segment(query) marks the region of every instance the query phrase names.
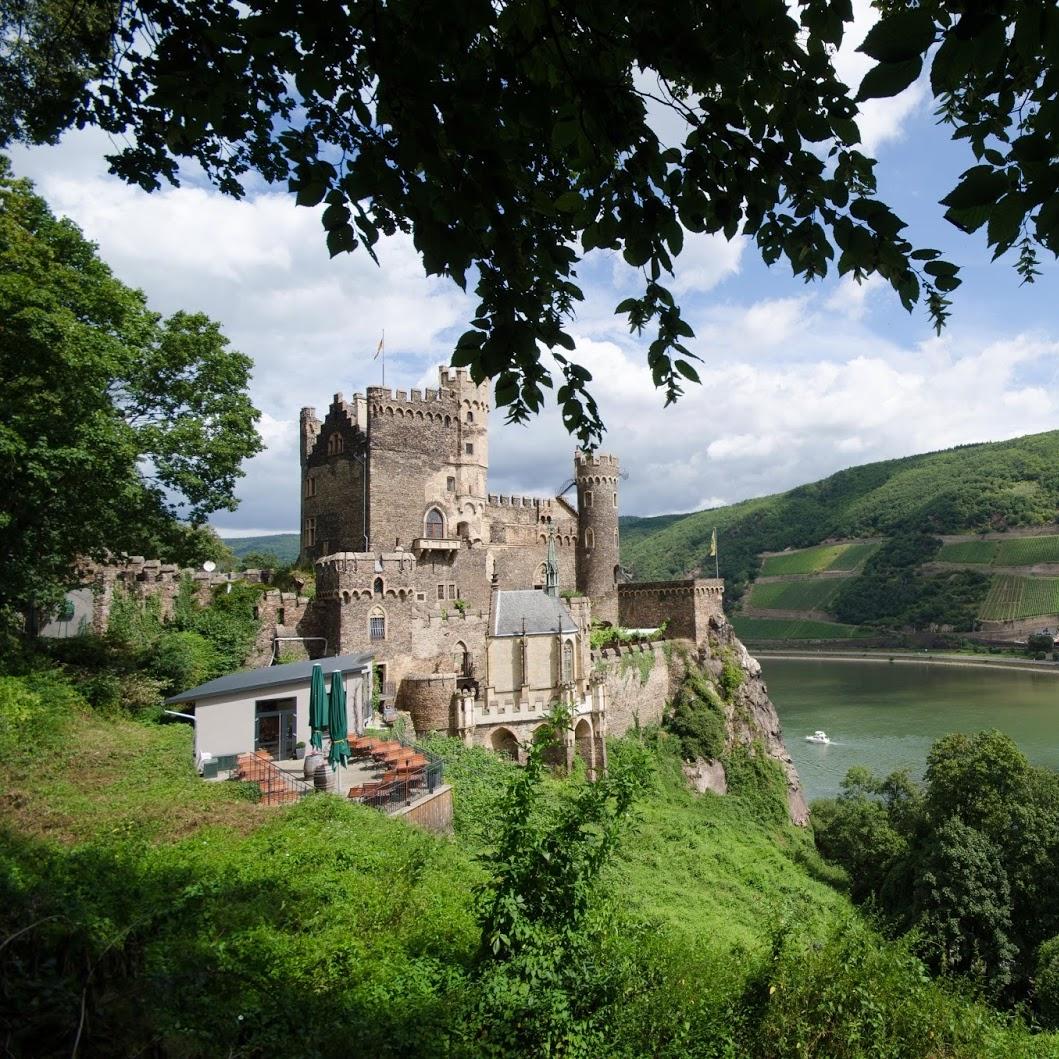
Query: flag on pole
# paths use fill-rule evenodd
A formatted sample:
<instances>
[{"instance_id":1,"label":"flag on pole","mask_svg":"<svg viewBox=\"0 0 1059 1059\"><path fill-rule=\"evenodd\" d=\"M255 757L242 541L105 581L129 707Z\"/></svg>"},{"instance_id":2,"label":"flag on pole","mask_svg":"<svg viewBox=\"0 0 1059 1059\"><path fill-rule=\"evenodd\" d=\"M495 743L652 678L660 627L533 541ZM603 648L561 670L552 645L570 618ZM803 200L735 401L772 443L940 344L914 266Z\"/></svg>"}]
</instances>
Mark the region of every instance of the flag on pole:
<instances>
[{"instance_id":1,"label":"flag on pole","mask_svg":"<svg viewBox=\"0 0 1059 1059\"><path fill-rule=\"evenodd\" d=\"M384 351L384 332L378 344L376 352L373 357L373 360L378 358Z\"/></svg>"},{"instance_id":2,"label":"flag on pole","mask_svg":"<svg viewBox=\"0 0 1059 1059\"><path fill-rule=\"evenodd\" d=\"M717 557L717 531L715 527L712 532L711 540L709 550L709 557Z\"/></svg>"}]
</instances>

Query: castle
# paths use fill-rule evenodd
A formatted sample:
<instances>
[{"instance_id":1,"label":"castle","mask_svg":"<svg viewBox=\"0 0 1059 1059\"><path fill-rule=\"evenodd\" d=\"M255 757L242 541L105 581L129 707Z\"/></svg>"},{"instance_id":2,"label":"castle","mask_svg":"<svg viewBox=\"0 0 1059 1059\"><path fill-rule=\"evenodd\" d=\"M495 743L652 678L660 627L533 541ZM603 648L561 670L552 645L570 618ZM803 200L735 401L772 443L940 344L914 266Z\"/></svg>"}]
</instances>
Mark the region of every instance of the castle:
<instances>
[{"instance_id":1,"label":"castle","mask_svg":"<svg viewBox=\"0 0 1059 1059\"><path fill-rule=\"evenodd\" d=\"M338 393L321 421L312 407L301 411L301 557L316 567L316 633L326 638L326 653L372 652L385 698L410 713L417 729L440 729L490 747L515 752L557 699L569 705L576 721L571 745L594 767L602 764L610 688L591 652L592 623L655 628L665 621L670 635L699 643L711 616L720 615L722 584L712 581L624 584L619 559L619 462L615 455L575 452L572 497L499 496L487 492L489 384L475 384L465 369L441 368L438 389L404 391L373 387L347 401Z\"/></svg>"}]
</instances>

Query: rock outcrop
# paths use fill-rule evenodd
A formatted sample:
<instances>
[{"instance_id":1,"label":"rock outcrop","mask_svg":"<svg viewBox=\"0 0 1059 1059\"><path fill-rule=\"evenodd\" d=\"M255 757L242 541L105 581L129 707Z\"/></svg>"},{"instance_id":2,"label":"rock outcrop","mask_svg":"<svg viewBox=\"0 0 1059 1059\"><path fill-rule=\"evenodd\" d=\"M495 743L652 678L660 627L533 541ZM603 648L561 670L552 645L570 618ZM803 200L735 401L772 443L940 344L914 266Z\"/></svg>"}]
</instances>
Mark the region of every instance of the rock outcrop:
<instances>
[{"instance_id":1,"label":"rock outcrop","mask_svg":"<svg viewBox=\"0 0 1059 1059\"><path fill-rule=\"evenodd\" d=\"M757 744L783 768L787 784L787 806L790 819L797 827L809 824L809 810L798 773L783 741L781 725L761 674L761 666L736 636L732 627L724 618L711 617L707 639L700 644L695 660L701 669L720 683L726 660L738 667L743 677L725 705L727 747ZM702 761L684 769L692 786L701 791L710 790L721 793L728 789L722 763Z\"/></svg>"}]
</instances>

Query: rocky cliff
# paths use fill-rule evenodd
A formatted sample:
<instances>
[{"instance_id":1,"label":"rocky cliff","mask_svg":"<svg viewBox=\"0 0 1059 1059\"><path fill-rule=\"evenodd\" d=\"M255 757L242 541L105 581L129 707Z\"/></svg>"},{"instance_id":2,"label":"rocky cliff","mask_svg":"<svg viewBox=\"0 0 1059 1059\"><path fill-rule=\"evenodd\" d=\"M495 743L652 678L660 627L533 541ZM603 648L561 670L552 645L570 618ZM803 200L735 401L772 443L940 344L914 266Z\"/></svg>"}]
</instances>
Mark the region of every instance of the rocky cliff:
<instances>
[{"instance_id":1,"label":"rocky cliff","mask_svg":"<svg viewBox=\"0 0 1059 1059\"><path fill-rule=\"evenodd\" d=\"M783 741L781 727L775 707L769 698L760 665L736 636L730 624L724 618L711 618L707 637L689 660L718 689L713 702L714 708L723 713L723 732L724 752L714 757L697 757L685 766L685 773L690 783L698 790L725 794L729 787L724 761L726 755L741 747L753 753L763 753L780 765L785 776L788 815L794 824L805 827L809 821L809 812L800 778Z\"/></svg>"}]
</instances>

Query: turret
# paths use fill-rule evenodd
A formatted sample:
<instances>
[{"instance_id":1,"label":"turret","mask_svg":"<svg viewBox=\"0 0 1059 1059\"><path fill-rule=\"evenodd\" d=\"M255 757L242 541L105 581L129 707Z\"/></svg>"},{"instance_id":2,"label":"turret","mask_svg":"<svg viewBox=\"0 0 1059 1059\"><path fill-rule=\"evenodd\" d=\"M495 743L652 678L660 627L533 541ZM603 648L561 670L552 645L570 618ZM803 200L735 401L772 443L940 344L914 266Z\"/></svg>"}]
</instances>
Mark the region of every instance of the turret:
<instances>
[{"instance_id":1,"label":"turret","mask_svg":"<svg viewBox=\"0 0 1059 1059\"><path fill-rule=\"evenodd\" d=\"M315 408L311 407L302 407L300 415L300 458L302 466L306 464L308 456L315 445L320 429L320 422L317 418Z\"/></svg>"},{"instance_id":2,"label":"turret","mask_svg":"<svg viewBox=\"0 0 1059 1059\"><path fill-rule=\"evenodd\" d=\"M593 619L618 624L617 584L620 572L618 520L619 461L615 455L580 452L575 453L575 478L577 486L579 528L576 557L577 589L591 599Z\"/></svg>"}]
</instances>

